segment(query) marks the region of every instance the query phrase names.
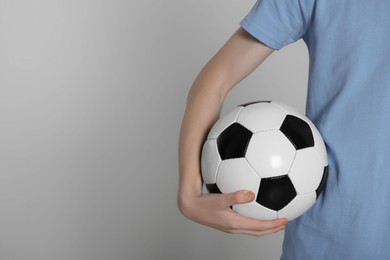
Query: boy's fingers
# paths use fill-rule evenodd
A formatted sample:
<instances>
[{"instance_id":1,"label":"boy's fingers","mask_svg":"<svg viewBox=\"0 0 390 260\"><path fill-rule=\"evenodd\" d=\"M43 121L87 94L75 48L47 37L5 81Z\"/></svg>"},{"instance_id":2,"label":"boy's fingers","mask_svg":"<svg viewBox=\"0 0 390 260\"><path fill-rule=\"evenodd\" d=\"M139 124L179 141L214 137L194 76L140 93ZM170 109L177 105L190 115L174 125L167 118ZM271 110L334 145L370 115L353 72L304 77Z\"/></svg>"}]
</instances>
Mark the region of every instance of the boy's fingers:
<instances>
[{"instance_id":1,"label":"boy's fingers","mask_svg":"<svg viewBox=\"0 0 390 260\"><path fill-rule=\"evenodd\" d=\"M280 231L285 230L286 227L284 225L275 228L263 231L259 231L245 230L235 230L227 231L228 233L237 234L242 234L254 236L259 237L270 234L279 232Z\"/></svg>"},{"instance_id":2,"label":"boy's fingers","mask_svg":"<svg viewBox=\"0 0 390 260\"><path fill-rule=\"evenodd\" d=\"M233 228L236 229L246 230L259 231L271 230L279 227L284 226L288 223L288 219L282 218L284 219L266 220L262 220L246 217L237 213L234 213L234 217L231 219L233 224L234 222L235 224Z\"/></svg>"}]
</instances>

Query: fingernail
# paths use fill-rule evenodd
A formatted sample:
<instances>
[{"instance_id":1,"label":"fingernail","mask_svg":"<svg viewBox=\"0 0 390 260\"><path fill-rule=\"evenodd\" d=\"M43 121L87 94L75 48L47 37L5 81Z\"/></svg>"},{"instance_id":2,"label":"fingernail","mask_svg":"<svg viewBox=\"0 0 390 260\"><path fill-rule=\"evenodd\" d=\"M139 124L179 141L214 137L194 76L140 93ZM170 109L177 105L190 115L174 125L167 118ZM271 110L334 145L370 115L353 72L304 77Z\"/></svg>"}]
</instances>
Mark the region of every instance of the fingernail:
<instances>
[{"instance_id":1,"label":"fingernail","mask_svg":"<svg viewBox=\"0 0 390 260\"><path fill-rule=\"evenodd\" d=\"M252 200L253 200L253 196L254 197L252 192L247 192L246 195L247 199Z\"/></svg>"}]
</instances>

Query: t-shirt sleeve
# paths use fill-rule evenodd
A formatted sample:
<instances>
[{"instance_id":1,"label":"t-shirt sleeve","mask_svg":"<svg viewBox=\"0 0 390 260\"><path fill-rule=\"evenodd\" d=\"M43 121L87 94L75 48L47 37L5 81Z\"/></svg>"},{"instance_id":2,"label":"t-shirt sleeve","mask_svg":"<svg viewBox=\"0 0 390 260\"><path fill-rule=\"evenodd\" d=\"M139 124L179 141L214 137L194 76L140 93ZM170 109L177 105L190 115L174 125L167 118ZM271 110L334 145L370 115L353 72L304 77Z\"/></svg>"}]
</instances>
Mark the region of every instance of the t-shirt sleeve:
<instances>
[{"instance_id":1,"label":"t-shirt sleeve","mask_svg":"<svg viewBox=\"0 0 390 260\"><path fill-rule=\"evenodd\" d=\"M251 10L244 19L240 22L240 26L257 39L273 49L280 49L285 46L298 40L303 37L307 30L313 8L313 4L314 0L257 0L257 1Z\"/></svg>"}]
</instances>

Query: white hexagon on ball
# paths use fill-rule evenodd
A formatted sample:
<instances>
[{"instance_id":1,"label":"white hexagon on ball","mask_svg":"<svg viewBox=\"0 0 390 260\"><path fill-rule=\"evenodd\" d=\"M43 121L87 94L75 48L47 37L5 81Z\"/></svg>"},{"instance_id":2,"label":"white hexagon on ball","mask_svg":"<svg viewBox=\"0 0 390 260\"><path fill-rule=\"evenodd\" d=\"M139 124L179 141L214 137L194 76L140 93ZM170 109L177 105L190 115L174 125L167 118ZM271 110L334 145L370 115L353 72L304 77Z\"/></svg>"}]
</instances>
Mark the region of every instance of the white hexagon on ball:
<instances>
[{"instance_id":1,"label":"white hexagon on ball","mask_svg":"<svg viewBox=\"0 0 390 260\"><path fill-rule=\"evenodd\" d=\"M290 221L300 216L310 208L312 207L316 200L316 192L306 194L302 195L298 195L286 206L282 209L278 211L278 218L286 218Z\"/></svg>"},{"instance_id":2,"label":"white hexagon on ball","mask_svg":"<svg viewBox=\"0 0 390 260\"><path fill-rule=\"evenodd\" d=\"M312 122L309 122L309 126L310 125L312 131L315 144L315 146L318 151L322 156L323 163L324 165L328 165L327 154L326 146L322 137L319 131Z\"/></svg>"},{"instance_id":3,"label":"white hexagon on ball","mask_svg":"<svg viewBox=\"0 0 390 260\"><path fill-rule=\"evenodd\" d=\"M295 159L290 171L288 174L298 194L303 194L315 191L321 181L323 174L324 170L323 155L317 150L317 146L296 151Z\"/></svg>"},{"instance_id":4,"label":"white hexagon on ball","mask_svg":"<svg viewBox=\"0 0 390 260\"><path fill-rule=\"evenodd\" d=\"M284 119L286 115L285 111L280 107L274 104L270 103L257 103L247 106L242 110L237 119L237 122L243 125L248 129L254 133L259 131L275 129L279 129L282 124ZM260 120L256 120L257 117Z\"/></svg>"},{"instance_id":5,"label":"white hexagon on ball","mask_svg":"<svg viewBox=\"0 0 390 260\"><path fill-rule=\"evenodd\" d=\"M256 194L259 188L260 182L260 178L249 165L245 158L238 158L236 159L231 159L222 161L219 168L216 182L218 186L222 193L230 193L235 192L239 190L250 190Z\"/></svg>"},{"instance_id":6,"label":"white hexagon on ball","mask_svg":"<svg viewBox=\"0 0 390 260\"><path fill-rule=\"evenodd\" d=\"M211 140L207 140L203 146L202 152L201 163L201 169L203 180L206 183L214 183L216 182L216 178L219 165L221 161L216 142L216 139L209 139Z\"/></svg>"},{"instance_id":7,"label":"white hexagon on ball","mask_svg":"<svg viewBox=\"0 0 390 260\"><path fill-rule=\"evenodd\" d=\"M255 171L263 178L274 177L288 174L294 159L296 151L293 145L281 131L277 130L272 130L270 131L264 131L253 134L246 153L246 158Z\"/></svg>"}]
</instances>

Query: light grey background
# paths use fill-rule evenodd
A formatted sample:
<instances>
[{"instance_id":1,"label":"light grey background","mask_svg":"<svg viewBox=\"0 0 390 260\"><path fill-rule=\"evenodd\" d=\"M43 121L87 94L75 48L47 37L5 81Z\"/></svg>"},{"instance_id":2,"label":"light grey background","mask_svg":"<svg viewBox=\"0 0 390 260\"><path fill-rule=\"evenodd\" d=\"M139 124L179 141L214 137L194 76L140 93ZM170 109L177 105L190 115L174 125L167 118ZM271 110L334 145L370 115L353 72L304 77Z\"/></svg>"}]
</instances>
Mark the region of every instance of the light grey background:
<instances>
[{"instance_id":1,"label":"light grey background","mask_svg":"<svg viewBox=\"0 0 390 260\"><path fill-rule=\"evenodd\" d=\"M261 259L277 259L281 251L282 233L260 238L226 234L194 223L181 216L176 205L176 194L178 181L177 158L178 135L187 93L197 73L238 27L239 22L254 4L254 0L240 1L231 0L197 1L166 0L162 1L132 0L36 0L0 0L0 260L130 260ZM243 102L261 99L275 99L304 110L307 76L307 50L301 41L275 53L255 72L230 93L224 106L224 112Z\"/></svg>"}]
</instances>

